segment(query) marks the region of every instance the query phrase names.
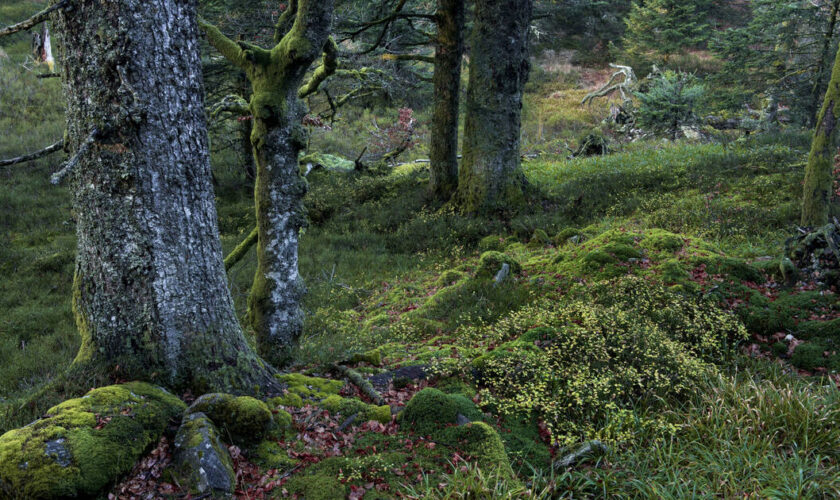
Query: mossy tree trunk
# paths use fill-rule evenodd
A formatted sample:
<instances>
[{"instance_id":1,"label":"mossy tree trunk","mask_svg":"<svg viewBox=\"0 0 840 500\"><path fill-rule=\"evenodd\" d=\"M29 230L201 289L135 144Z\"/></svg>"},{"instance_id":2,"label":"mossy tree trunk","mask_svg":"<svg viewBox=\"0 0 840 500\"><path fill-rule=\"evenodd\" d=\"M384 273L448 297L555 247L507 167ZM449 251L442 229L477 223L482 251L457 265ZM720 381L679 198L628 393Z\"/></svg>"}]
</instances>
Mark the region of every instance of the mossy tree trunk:
<instances>
[{"instance_id":1,"label":"mossy tree trunk","mask_svg":"<svg viewBox=\"0 0 840 500\"><path fill-rule=\"evenodd\" d=\"M468 213L485 213L512 208L524 202L525 178L521 171L520 148L521 113L523 89L529 74L528 37L533 6L531 0L476 0L474 26L471 38L470 70L463 143L463 159L459 175L458 202L462 210Z\"/></svg>"},{"instance_id":2,"label":"mossy tree trunk","mask_svg":"<svg viewBox=\"0 0 840 500\"><path fill-rule=\"evenodd\" d=\"M450 199L456 191L458 182L458 129L461 64L464 47L465 10L464 0L438 0L436 17L437 35L433 81L434 87L434 109L432 119L432 134L430 144L430 191L433 196L445 200Z\"/></svg>"},{"instance_id":3,"label":"mossy tree trunk","mask_svg":"<svg viewBox=\"0 0 840 500\"><path fill-rule=\"evenodd\" d=\"M334 55L334 42L328 40L333 6L332 0L292 0L278 22L273 48L267 49L243 42L233 42L212 25L201 22L210 43L229 60L244 70L252 85L253 93L250 102L253 124L251 139L257 172L255 190L256 215L258 232L257 254L258 264L249 300L249 320L257 336L258 353L279 367L288 362L303 328L303 316L300 300L304 287L298 272L298 233L304 222L302 199L306 191L306 183L299 173L298 154L305 145L306 132L301 123L305 108L298 94L307 70L324 50ZM324 77L322 66L313 78ZM325 67L330 66L325 55Z\"/></svg>"},{"instance_id":4,"label":"mossy tree trunk","mask_svg":"<svg viewBox=\"0 0 840 500\"><path fill-rule=\"evenodd\" d=\"M173 388L201 392L212 390L251 393L277 386L271 371L247 344L235 313L224 270L210 170L194 0L123 0L110 2L76 0L71 8L54 14L55 30L61 40L62 74L67 100L67 144L79 160L71 174L78 241L73 303L82 344L74 365L104 370L114 378L147 380Z\"/></svg>"},{"instance_id":5,"label":"mossy tree trunk","mask_svg":"<svg viewBox=\"0 0 840 500\"><path fill-rule=\"evenodd\" d=\"M821 226L828 222L831 206L833 191L833 173L834 157L837 151L838 121L840 117L840 50L838 50L829 84L825 94L823 105L818 115L810 153L806 168L801 219L802 226Z\"/></svg>"}]
</instances>

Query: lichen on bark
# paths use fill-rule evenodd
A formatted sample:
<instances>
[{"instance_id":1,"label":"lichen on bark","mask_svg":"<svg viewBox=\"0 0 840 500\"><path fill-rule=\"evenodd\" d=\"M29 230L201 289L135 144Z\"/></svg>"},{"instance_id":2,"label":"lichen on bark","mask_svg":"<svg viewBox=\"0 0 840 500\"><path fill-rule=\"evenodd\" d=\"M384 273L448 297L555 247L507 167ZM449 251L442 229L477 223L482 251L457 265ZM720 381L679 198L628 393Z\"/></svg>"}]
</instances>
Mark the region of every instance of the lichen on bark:
<instances>
[{"instance_id":1,"label":"lichen on bark","mask_svg":"<svg viewBox=\"0 0 840 500\"><path fill-rule=\"evenodd\" d=\"M306 132L301 123L305 109L300 98L314 91L336 68L336 45L329 37L333 1L298 0L290 2L276 26L273 48L267 49L244 42L230 40L215 27L203 21L201 25L212 45L229 60L244 70L252 85L253 93L249 105L253 116L252 143L256 167L255 200L258 237L257 244L257 268L248 302L248 320L256 334L258 351L263 357L279 367L288 363L303 327L303 314L299 301L305 288L298 272L298 234L305 221L302 202L307 186L299 171L298 156L305 144ZM323 52L324 61L307 84L302 86L307 70Z\"/></svg>"},{"instance_id":2,"label":"lichen on bark","mask_svg":"<svg viewBox=\"0 0 840 500\"><path fill-rule=\"evenodd\" d=\"M838 50L835 60L831 77L824 99L823 105L818 116L805 174L801 220L803 226L816 227L825 225L828 221L831 210L833 191L833 174L834 158L838 144L838 118L840 118L840 50Z\"/></svg>"}]
</instances>

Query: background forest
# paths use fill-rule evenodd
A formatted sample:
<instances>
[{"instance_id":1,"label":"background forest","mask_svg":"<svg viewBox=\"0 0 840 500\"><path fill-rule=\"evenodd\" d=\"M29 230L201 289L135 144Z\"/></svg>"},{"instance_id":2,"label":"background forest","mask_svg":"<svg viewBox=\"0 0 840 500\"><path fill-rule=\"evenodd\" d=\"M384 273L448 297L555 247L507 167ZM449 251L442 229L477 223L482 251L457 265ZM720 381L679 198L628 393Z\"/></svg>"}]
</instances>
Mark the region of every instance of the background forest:
<instances>
[{"instance_id":1,"label":"background forest","mask_svg":"<svg viewBox=\"0 0 840 500\"><path fill-rule=\"evenodd\" d=\"M446 43L440 19L446 0L336 0L329 46L305 71L309 82L334 61L334 69L302 96L305 135L297 164L308 188L297 256L305 291L300 300L304 321L299 339L277 364L284 391L262 401L226 395L208 399L192 387L172 394L128 379L119 371L66 374L82 345L73 306L78 234L72 192L51 182L65 152L0 168L0 435L0 488L0 498L209 498L840 498L840 222L840 167L832 166L832 190L821 218L803 218L805 169L826 96L840 42L840 0L535 1L528 27L516 171L517 193L485 210L461 176L448 177L433 159L463 154L462 165L486 146L465 145L468 91L480 24L473 2L465 2L455 111L459 151L435 143L442 112L436 99L436 48ZM202 60L213 186L225 266L235 309L251 348L262 350L250 300L264 242L259 241L254 199L261 152L251 139L263 123L250 112L254 76L227 60L209 23L229 38L269 47L288 4L269 0L200 0ZM25 155L63 139L67 126L60 59L55 67L44 62L41 26L0 39L0 160ZM177 425L188 404L184 422L214 421L196 434L220 445L219 481L196 479L177 450L188 448ZM66 434L76 455L60 468L20 468L16 453L39 439L40 456L64 458L50 447L57 428L85 427L81 414L91 417L88 434ZM143 440L124 445L122 390L153 403L154 417L143 417ZM41 0L1 0L0 26L12 25L45 8ZM48 419L42 436L28 435L25 424Z\"/></svg>"}]
</instances>

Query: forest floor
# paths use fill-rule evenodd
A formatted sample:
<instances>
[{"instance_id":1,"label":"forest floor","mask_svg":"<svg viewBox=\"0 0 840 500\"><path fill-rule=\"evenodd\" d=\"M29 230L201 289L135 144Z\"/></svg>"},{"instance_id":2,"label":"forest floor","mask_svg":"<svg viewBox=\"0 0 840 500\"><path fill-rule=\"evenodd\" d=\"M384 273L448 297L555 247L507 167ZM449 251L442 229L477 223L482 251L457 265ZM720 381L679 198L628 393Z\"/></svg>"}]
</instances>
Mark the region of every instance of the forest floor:
<instances>
[{"instance_id":1,"label":"forest floor","mask_svg":"<svg viewBox=\"0 0 840 500\"><path fill-rule=\"evenodd\" d=\"M283 434L257 444L231 446L239 498L287 497L322 498L528 498L709 498L840 498L840 307L835 290L823 290L806 275L792 280L780 271L785 241L795 234L809 133L792 130L707 143L651 141L622 145L611 155L568 160L563 146L597 123L599 111L575 107L587 86L596 85L599 75L561 67L530 87L525 116L526 148L543 153L523 166L539 197L527 208L495 220L466 217L425 197L428 172L423 164L408 163L383 173L314 170L306 202L310 223L301 239L300 268L308 288L306 330L285 397L267 402L276 414L291 417ZM47 181L56 162L47 160L0 170L0 312L0 433L26 424L69 394L44 394L31 405L20 406L66 369L79 347L70 302L75 243L69 192ZM58 81L39 79L0 57L0 158L35 150L61 137L63 108ZM227 155L216 155L219 219L225 251L233 248L254 226L251 188ZM172 435L163 438L111 491L118 498L185 497L170 475ZM238 313L242 316L256 261L253 251L228 274ZM380 404L334 369L337 362L364 376L383 399ZM561 465L562 460L595 439L606 449ZM22 41L6 50L12 57L28 49ZM497 277L505 263L510 273Z\"/></svg>"}]
</instances>

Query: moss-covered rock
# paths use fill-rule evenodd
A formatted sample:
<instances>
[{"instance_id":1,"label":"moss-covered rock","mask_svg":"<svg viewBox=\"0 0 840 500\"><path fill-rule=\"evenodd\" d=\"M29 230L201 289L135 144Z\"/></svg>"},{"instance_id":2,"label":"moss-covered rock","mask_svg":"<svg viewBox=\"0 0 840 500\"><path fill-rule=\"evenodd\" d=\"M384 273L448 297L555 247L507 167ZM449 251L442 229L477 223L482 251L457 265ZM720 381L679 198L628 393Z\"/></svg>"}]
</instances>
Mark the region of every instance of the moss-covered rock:
<instances>
[{"instance_id":1,"label":"moss-covered rock","mask_svg":"<svg viewBox=\"0 0 840 500\"><path fill-rule=\"evenodd\" d=\"M435 285L439 287L445 287L450 286L454 284L467 277L466 273L460 271L454 270L447 270L442 273L436 281Z\"/></svg>"},{"instance_id":2,"label":"moss-covered rock","mask_svg":"<svg viewBox=\"0 0 840 500\"><path fill-rule=\"evenodd\" d=\"M514 475L502 440L497 432L489 425L483 422L474 422L464 425L447 428L440 433L440 440L458 449L477 462L480 467L486 470L494 472L503 478L512 479Z\"/></svg>"},{"instance_id":3,"label":"moss-covered rock","mask_svg":"<svg viewBox=\"0 0 840 500\"><path fill-rule=\"evenodd\" d=\"M363 353L357 353L353 355L350 360L351 363L367 363L374 366L380 366L382 362L382 357L381 353L378 349L374 349Z\"/></svg>"},{"instance_id":4,"label":"moss-covered rock","mask_svg":"<svg viewBox=\"0 0 840 500\"><path fill-rule=\"evenodd\" d=\"M458 416L462 415L471 421L483 420L483 415L472 401L459 394L446 394L438 389L426 388L419 392L409 401L404 410L399 416L399 422L406 429L420 435L430 435L458 422Z\"/></svg>"},{"instance_id":5,"label":"moss-covered rock","mask_svg":"<svg viewBox=\"0 0 840 500\"><path fill-rule=\"evenodd\" d=\"M177 476L180 484L188 489L191 494L207 495L213 498L228 498L232 496L236 485L236 478L231 457L214 424L204 413L195 412L185 416L174 441L174 452L173 457Z\"/></svg>"},{"instance_id":6,"label":"moss-covered rock","mask_svg":"<svg viewBox=\"0 0 840 500\"><path fill-rule=\"evenodd\" d=\"M477 272L477 276L482 277L493 277L499 272L504 264L509 264L512 275L521 273L521 265L517 260L504 253L496 251L487 251L482 254L479 260Z\"/></svg>"},{"instance_id":7,"label":"moss-covered rock","mask_svg":"<svg viewBox=\"0 0 840 500\"><path fill-rule=\"evenodd\" d=\"M200 412L206 414L223 432L225 437L229 436L232 441L237 444L255 443L261 441L268 433L273 431L275 423L271 411L265 403L252 397L245 396L235 397L229 394L213 393L201 396L188 408L187 415Z\"/></svg>"},{"instance_id":8,"label":"moss-covered rock","mask_svg":"<svg viewBox=\"0 0 840 500\"><path fill-rule=\"evenodd\" d=\"M22 428L10 431L0 437L0 491L11 497L38 498L93 497L121 475L129 471L146 450L156 442L171 422L182 414L187 406L176 397L162 389L148 384L132 382L93 390L83 397L66 401L48 410L46 416Z\"/></svg>"},{"instance_id":9,"label":"moss-covered rock","mask_svg":"<svg viewBox=\"0 0 840 500\"><path fill-rule=\"evenodd\" d=\"M373 420L383 423L387 423L391 421L391 408L387 405L378 406L367 404L356 398L346 398L336 395L331 395L318 404L319 406L333 413L340 414L345 417L349 417L353 415L357 415L357 422L363 422Z\"/></svg>"},{"instance_id":10,"label":"moss-covered rock","mask_svg":"<svg viewBox=\"0 0 840 500\"><path fill-rule=\"evenodd\" d=\"M478 244L478 249L483 252L486 251L502 251L505 247L506 243L506 239L502 236L496 235L492 235L481 239Z\"/></svg>"},{"instance_id":11,"label":"moss-covered rock","mask_svg":"<svg viewBox=\"0 0 840 500\"><path fill-rule=\"evenodd\" d=\"M552 244L552 240L544 230L540 229L536 229L530 239L527 246L530 248L539 248L550 245Z\"/></svg>"},{"instance_id":12,"label":"moss-covered rock","mask_svg":"<svg viewBox=\"0 0 840 500\"><path fill-rule=\"evenodd\" d=\"M571 228L566 228L557 233L553 238L553 242L555 246L561 246L568 242L574 237L573 243L580 243L586 238L583 234L579 229L570 227Z\"/></svg>"}]
</instances>

